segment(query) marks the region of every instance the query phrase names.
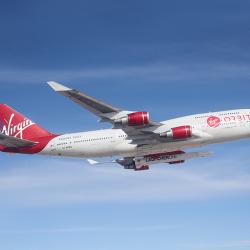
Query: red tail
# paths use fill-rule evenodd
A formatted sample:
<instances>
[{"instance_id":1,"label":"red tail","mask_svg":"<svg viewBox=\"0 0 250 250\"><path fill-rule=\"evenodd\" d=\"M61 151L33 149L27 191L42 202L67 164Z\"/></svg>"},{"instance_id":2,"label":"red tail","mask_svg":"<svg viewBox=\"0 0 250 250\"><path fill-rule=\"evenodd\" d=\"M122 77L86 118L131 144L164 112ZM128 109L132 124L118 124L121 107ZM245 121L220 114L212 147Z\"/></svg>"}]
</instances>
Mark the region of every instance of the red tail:
<instances>
[{"instance_id":1,"label":"red tail","mask_svg":"<svg viewBox=\"0 0 250 250\"><path fill-rule=\"evenodd\" d=\"M24 116L8 106L4 104L0 104L0 132L3 134L10 136L16 137L21 139L32 140L34 141L40 138L45 137L51 136L52 134L40 127Z\"/></svg>"}]
</instances>

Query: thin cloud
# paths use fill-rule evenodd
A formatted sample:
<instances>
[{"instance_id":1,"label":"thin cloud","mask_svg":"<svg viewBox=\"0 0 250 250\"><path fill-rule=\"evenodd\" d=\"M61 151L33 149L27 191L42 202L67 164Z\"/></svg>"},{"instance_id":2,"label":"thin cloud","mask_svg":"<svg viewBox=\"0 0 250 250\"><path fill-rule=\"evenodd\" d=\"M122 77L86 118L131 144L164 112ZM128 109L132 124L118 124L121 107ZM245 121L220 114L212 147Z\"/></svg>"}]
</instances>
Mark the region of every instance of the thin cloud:
<instances>
[{"instance_id":1,"label":"thin cloud","mask_svg":"<svg viewBox=\"0 0 250 250\"><path fill-rule=\"evenodd\" d=\"M149 81L155 80L160 81L179 81L183 80L187 81L189 80L222 78L241 77L250 77L250 65L246 64L213 63L200 63L176 64L154 63L156 64L139 65L119 67L89 68L91 69L61 70L18 70L12 69L4 70L0 70L0 82L10 82L14 84L36 84L50 80L64 81L66 82L84 80L89 81L91 80L116 78L117 80L120 78L133 78L134 80L145 79Z\"/></svg>"},{"instance_id":2,"label":"thin cloud","mask_svg":"<svg viewBox=\"0 0 250 250\"><path fill-rule=\"evenodd\" d=\"M192 249L228 249L240 247L241 248L245 248L249 249L250 245L250 240L240 240L236 241L228 241L212 243L206 243L188 244L181 244L177 246L180 248L187 249L185 248Z\"/></svg>"},{"instance_id":3,"label":"thin cloud","mask_svg":"<svg viewBox=\"0 0 250 250\"><path fill-rule=\"evenodd\" d=\"M19 166L1 173L0 182L0 200L1 206L5 206L13 204L24 206L44 205L45 206L61 204L118 202L129 203L147 202L156 201L163 202L190 201L200 199L206 199L223 196L250 193L250 174L244 168L244 162L236 170L235 166L238 166L238 160L232 157L230 159L218 161L212 160L206 162L198 160L194 160L186 165L181 165L170 168L166 165L153 166L150 171L140 172L125 170L118 166L103 166L98 168L94 168L80 162L69 163L62 160L34 160L33 163L29 162L26 166L20 162Z\"/></svg>"},{"instance_id":4,"label":"thin cloud","mask_svg":"<svg viewBox=\"0 0 250 250\"><path fill-rule=\"evenodd\" d=\"M73 233L83 233L81 232L90 233L99 233L120 232L148 232L167 231L172 230L179 229L183 228L183 226L177 225L152 225L148 226L142 225L131 225L127 226L120 227L114 226L95 226L77 227L73 227L51 228L31 229L27 229L12 231L0 231L0 234L9 234L7 233L16 234L54 234Z\"/></svg>"}]
</instances>

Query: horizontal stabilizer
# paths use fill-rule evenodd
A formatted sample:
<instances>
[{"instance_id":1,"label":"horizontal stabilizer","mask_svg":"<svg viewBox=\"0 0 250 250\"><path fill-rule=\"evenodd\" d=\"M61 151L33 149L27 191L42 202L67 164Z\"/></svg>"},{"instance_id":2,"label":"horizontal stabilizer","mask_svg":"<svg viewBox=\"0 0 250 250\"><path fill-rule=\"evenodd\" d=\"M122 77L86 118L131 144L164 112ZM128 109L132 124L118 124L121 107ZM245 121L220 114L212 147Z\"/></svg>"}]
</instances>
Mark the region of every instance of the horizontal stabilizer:
<instances>
[{"instance_id":1,"label":"horizontal stabilizer","mask_svg":"<svg viewBox=\"0 0 250 250\"><path fill-rule=\"evenodd\" d=\"M4 134L0 133L0 145L6 148L13 148L26 147L33 146L37 144L37 142L29 141L30 140L25 140L10 136L8 136Z\"/></svg>"},{"instance_id":2,"label":"horizontal stabilizer","mask_svg":"<svg viewBox=\"0 0 250 250\"><path fill-rule=\"evenodd\" d=\"M100 163L96 161L91 159L87 159L88 163L91 165L95 165L100 164Z\"/></svg>"}]
</instances>

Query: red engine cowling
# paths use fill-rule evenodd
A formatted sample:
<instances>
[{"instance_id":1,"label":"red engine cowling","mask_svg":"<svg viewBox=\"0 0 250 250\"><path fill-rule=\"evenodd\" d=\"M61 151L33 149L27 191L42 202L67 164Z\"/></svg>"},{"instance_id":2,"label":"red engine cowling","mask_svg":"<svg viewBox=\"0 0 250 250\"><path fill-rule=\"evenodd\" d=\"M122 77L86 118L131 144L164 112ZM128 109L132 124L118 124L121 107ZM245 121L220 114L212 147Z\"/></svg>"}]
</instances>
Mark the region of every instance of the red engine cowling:
<instances>
[{"instance_id":1,"label":"red engine cowling","mask_svg":"<svg viewBox=\"0 0 250 250\"><path fill-rule=\"evenodd\" d=\"M192 127L190 126L181 126L177 127L171 129L173 139L183 139L192 137Z\"/></svg>"},{"instance_id":2,"label":"red engine cowling","mask_svg":"<svg viewBox=\"0 0 250 250\"><path fill-rule=\"evenodd\" d=\"M133 112L135 113L128 114L127 117L123 118L122 119L117 121L119 123L120 121L123 125L134 126L143 126L148 124L149 122L149 113L147 112Z\"/></svg>"},{"instance_id":3,"label":"red engine cowling","mask_svg":"<svg viewBox=\"0 0 250 250\"><path fill-rule=\"evenodd\" d=\"M147 112L134 112L136 113L132 113L128 115L128 125L131 126L140 126L147 125L149 122L149 113Z\"/></svg>"}]
</instances>

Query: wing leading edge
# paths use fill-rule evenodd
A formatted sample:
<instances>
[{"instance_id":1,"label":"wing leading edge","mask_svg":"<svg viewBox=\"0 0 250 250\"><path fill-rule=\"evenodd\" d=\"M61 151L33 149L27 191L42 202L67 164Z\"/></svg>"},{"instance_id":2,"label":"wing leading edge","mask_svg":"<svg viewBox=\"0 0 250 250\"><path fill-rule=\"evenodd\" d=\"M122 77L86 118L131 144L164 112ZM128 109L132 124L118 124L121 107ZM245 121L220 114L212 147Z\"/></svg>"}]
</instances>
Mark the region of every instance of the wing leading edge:
<instances>
[{"instance_id":1,"label":"wing leading edge","mask_svg":"<svg viewBox=\"0 0 250 250\"><path fill-rule=\"evenodd\" d=\"M109 122L115 125L115 126L119 124L119 122L122 122L124 118L128 116L129 114L133 114L135 112L131 111L126 111L112 106L104 102L89 96L75 89L72 89L53 81L49 81L48 83L51 88L55 91L68 98L79 105L91 112L100 118L100 121L105 122ZM162 124L149 120L147 124L140 126L136 128L138 133L138 128L144 127L143 128L147 127L158 126ZM126 129L126 125L121 126L125 129ZM137 112L140 113L147 113L145 112Z\"/></svg>"},{"instance_id":2,"label":"wing leading edge","mask_svg":"<svg viewBox=\"0 0 250 250\"><path fill-rule=\"evenodd\" d=\"M51 88L57 92L68 98L74 102L85 108L91 112L98 116L101 116L101 114L114 113L121 111L121 110L103 102L87 95L77 90L73 89L71 89L58 83L52 81L48 82L48 83Z\"/></svg>"}]
</instances>

